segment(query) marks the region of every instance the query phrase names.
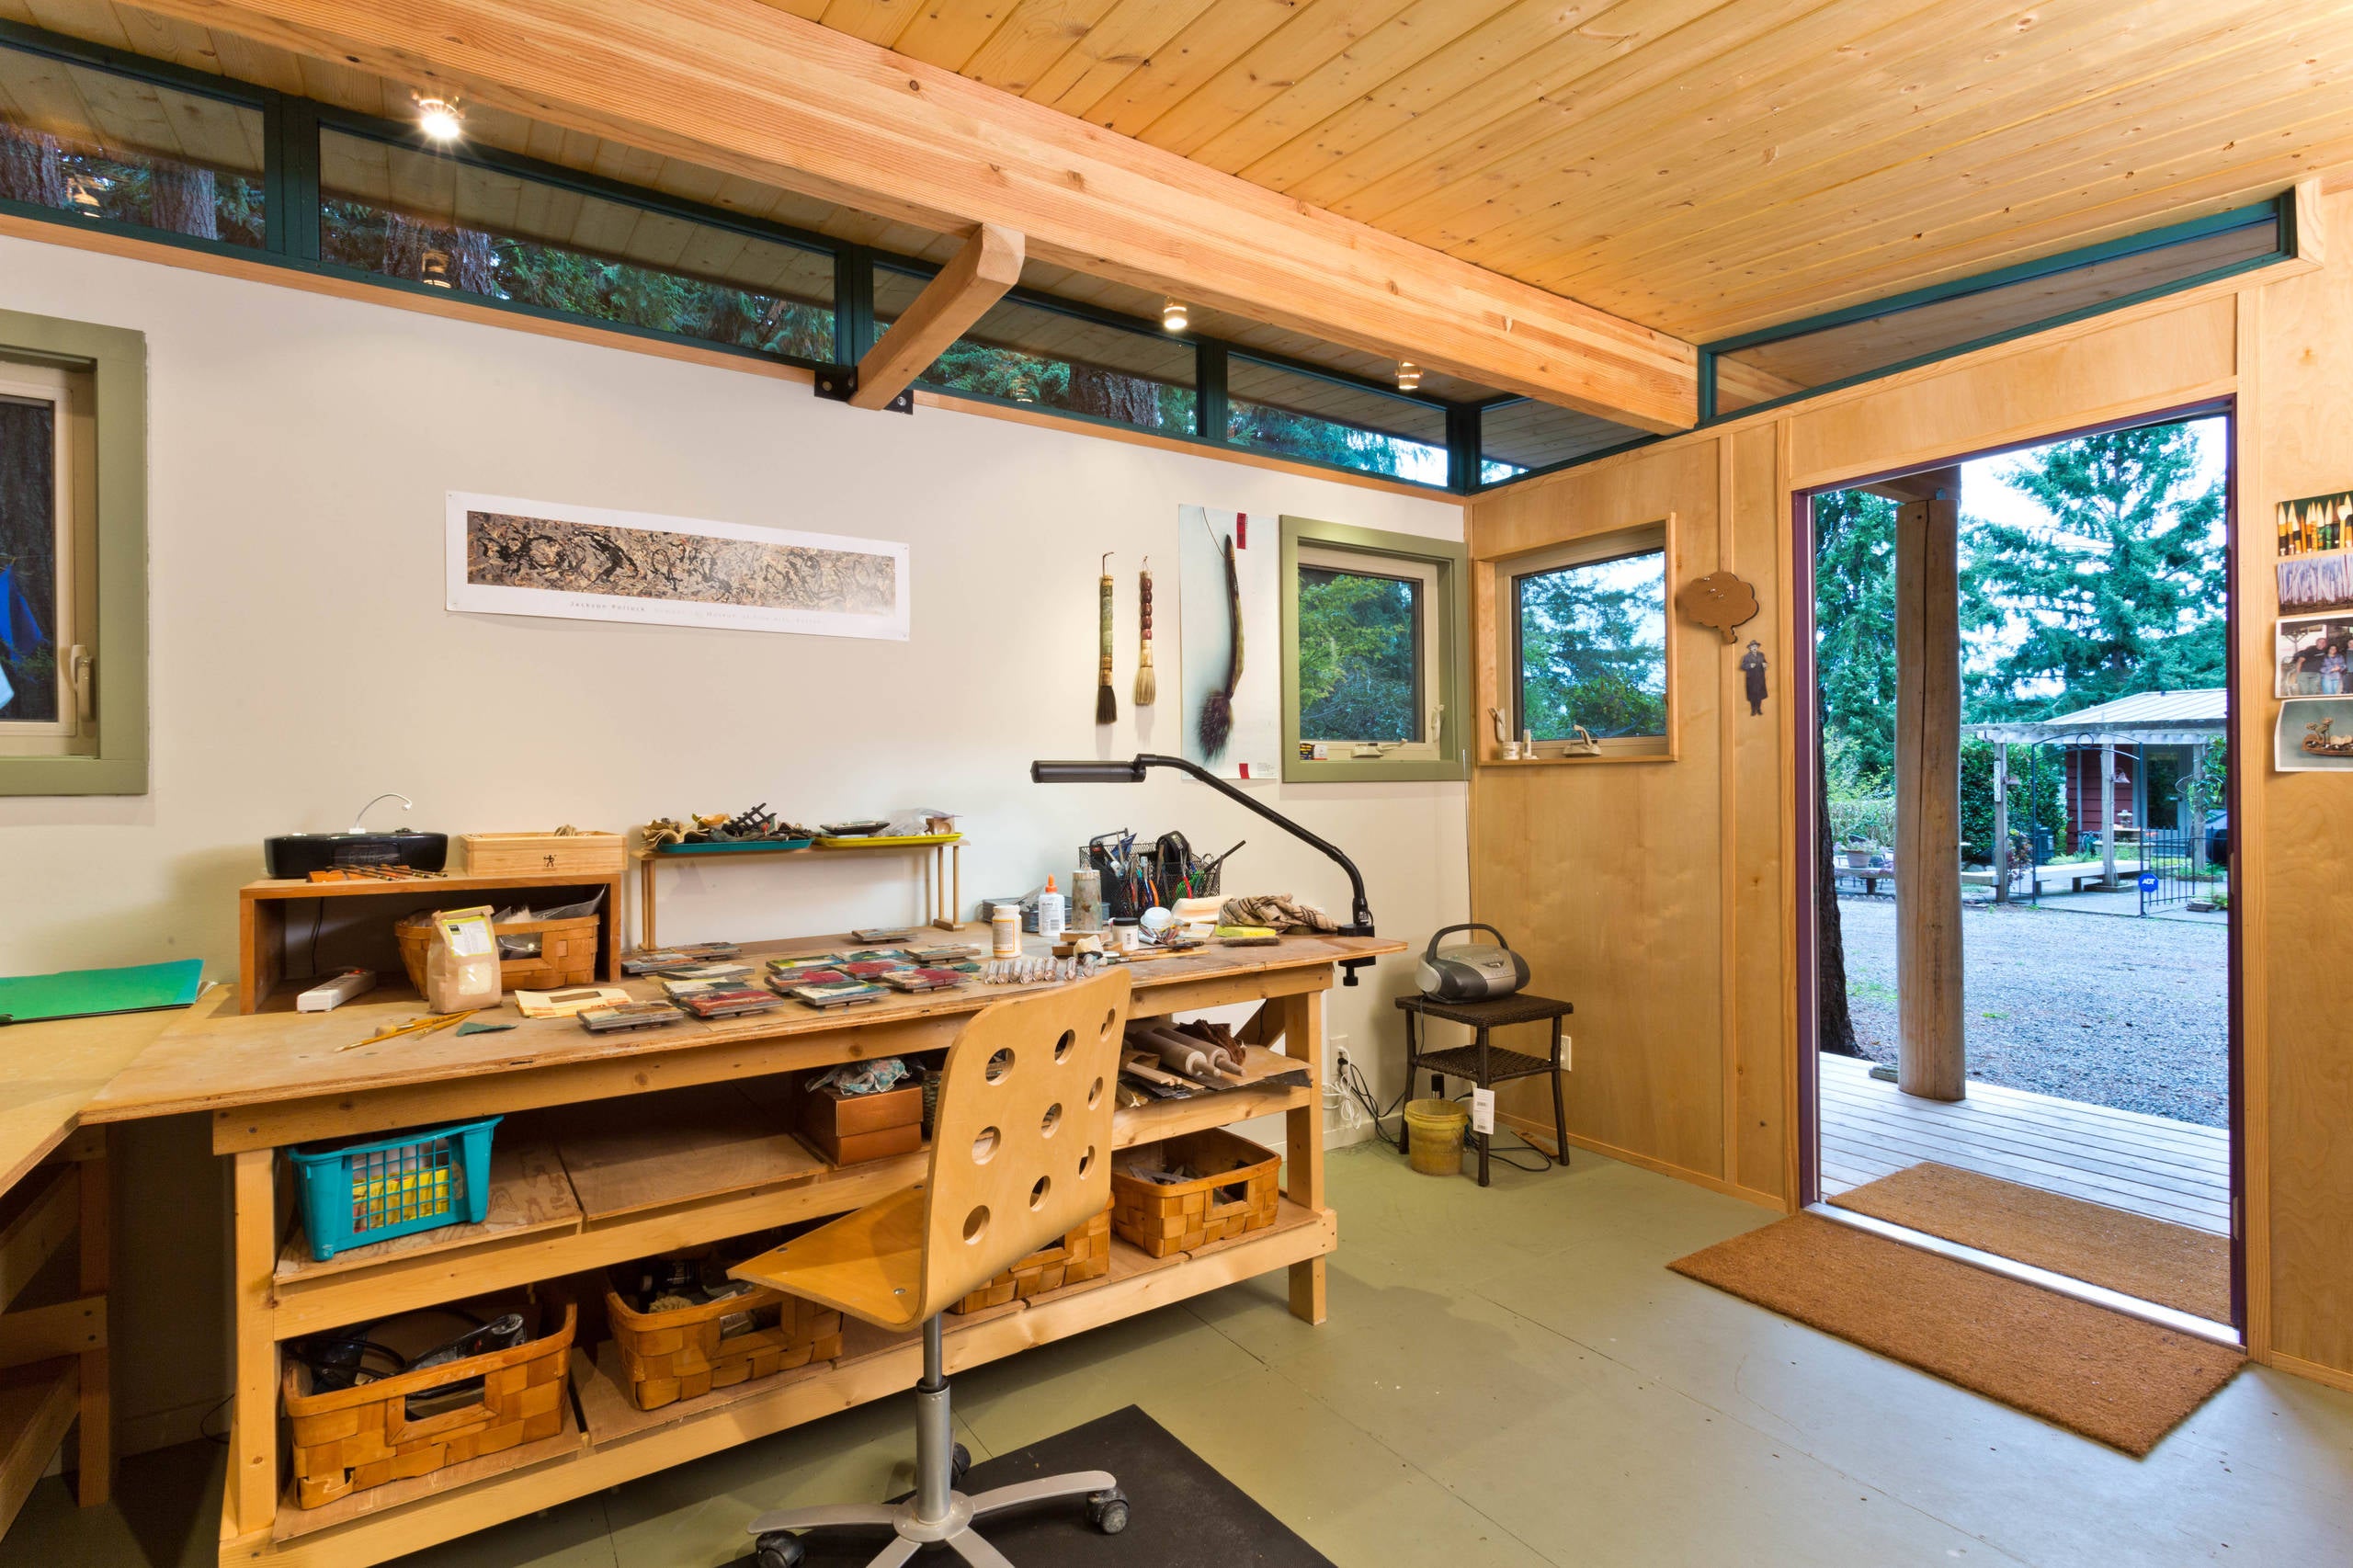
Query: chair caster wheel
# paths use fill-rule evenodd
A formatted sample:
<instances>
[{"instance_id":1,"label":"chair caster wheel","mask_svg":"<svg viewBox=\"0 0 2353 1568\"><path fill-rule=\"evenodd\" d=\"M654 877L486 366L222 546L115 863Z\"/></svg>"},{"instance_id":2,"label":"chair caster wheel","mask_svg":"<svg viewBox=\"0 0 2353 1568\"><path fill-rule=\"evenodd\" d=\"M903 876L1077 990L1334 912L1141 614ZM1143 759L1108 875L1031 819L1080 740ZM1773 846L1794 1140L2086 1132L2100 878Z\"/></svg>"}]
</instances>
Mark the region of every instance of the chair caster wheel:
<instances>
[{"instance_id":1,"label":"chair caster wheel","mask_svg":"<svg viewBox=\"0 0 2353 1568\"><path fill-rule=\"evenodd\" d=\"M778 1531L760 1536L756 1542L755 1561L758 1568L799 1568L805 1555L805 1549L799 1537L789 1532Z\"/></svg>"},{"instance_id":2,"label":"chair caster wheel","mask_svg":"<svg viewBox=\"0 0 2353 1568\"><path fill-rule=\"evenodd\" d=\"M953 1446L951 1460L951 1480L953 1484L961 1484L972 1466L972 1460L967 1447L960 1442Z\"/></svg>"},{"instance_id":3,"label":"chair caster wheel","mask_svg":"<svg viewBox=\"0 0 2353 1568\"><path fill-rule=\"evenodd\" d=\"M1089 1523L1106 1535L1117 1535L1128 1528L1130 1510L1129 1502L1118 1488L1092 1494L1087 1501L1087 1513Z\"/></svg>"}]
</instances>

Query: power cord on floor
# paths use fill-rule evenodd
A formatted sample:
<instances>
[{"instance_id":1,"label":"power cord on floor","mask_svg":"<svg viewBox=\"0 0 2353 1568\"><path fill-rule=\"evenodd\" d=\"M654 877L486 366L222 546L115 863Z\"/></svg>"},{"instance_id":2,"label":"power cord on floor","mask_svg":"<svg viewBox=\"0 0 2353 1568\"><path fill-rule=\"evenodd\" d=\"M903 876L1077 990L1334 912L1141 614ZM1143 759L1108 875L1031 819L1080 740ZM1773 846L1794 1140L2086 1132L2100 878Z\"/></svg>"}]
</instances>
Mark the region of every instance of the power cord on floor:
<instances>
[{"instance_id":1,"label":"power cord on floor","mask_svg":"<svg viewBox=\"0 0 2353 1568\"><path fill-rule=\"evenodd\" d=\"M1393 1140L1382 1129L1382 1122L1398 1114L1412 1091L1409 1084L1385 1111L1379 1108L1377 1098L1367 1080L1352 1061L1342 1063L1334 1075L1334 1081L1362 1110L1370 1120L1375 1138L1405 1153L1407 1131L1401 1119ZM1527 1174L1539 1174L1552 1167L1555 1162L1540 1149L1514 1134L1518 1142L1514 1145L1498 1147L1490 1134L1489 1159ZM1519 1152L1534 1155L1539 1163L1531 1166L1509 1156ZM1469 1091L1454 1097L1457 1101L1468 1100Z\"/></svg>"}]
</instances>

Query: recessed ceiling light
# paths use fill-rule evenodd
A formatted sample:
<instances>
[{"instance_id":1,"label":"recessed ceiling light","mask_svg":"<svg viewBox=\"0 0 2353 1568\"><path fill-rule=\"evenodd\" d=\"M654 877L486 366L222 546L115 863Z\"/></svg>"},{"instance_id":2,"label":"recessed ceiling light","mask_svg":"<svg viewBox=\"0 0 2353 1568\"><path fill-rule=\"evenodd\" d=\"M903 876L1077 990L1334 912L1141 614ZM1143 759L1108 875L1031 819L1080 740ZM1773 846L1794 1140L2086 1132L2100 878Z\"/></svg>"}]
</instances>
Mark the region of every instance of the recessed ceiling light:
<instances>
[{"instance_id":1,"label":"recessed ceiling light","mask_svg":"<svg viewBox=\"0 0 2353 1568\"><path fill-rule=\"evenodd\" d=\"M1402 360L1398 363L1395 381L1399 391L1411 392L1418 390L1422 376L1421 369L1413 362Z\"/></svg>"},{"instance_id":2,"label":"recessed ceiling light","mask_svg":"<svg viewBox=\"0 0 2353 1568\"><path fill-rule=\"evenodd\" d=\"M439 142L454 142L463 133L463 117L454 102L438 97L418 96L415 98L419 130L430 140Z\"/></svg>"},{"instance_id":3,"label":"recessed ceiling light","mask_svg":"<svg viewBox=\"0 0 2353 1568\"><path fill-rule=\"evenodd\" d=\"M1187 331L1188 324L1188 308L1185 303L1174 299L1169 299L1165 301L1162 313L1162 324L1165 331L1174 333Z\"/></svg>"}]
</instances>

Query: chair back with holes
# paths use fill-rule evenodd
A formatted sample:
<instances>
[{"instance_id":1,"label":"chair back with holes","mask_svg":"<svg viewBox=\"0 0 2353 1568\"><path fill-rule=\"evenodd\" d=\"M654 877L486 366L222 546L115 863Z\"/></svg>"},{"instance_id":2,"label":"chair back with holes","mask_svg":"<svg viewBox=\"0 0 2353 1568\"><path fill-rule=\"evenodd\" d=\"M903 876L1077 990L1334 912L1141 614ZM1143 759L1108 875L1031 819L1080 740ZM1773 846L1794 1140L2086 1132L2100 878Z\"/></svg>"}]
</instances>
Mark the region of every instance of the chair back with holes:
<instances>
[{"instance_id":1,"label":"chair back with holes","mask_svg":"<svg viewBox=\"0 0 2353 1568\"><path fill-rule=\"evenodd\" d=\"M926 1198L919 1320L936 1314L1033 1252L1051 1245L1108 1207L1117 1077L1132 984L1128 971L1119 968L1082 983L993 1005L971 1018L949 1051L939 1086Z\"/></svg>"}]
</instances>

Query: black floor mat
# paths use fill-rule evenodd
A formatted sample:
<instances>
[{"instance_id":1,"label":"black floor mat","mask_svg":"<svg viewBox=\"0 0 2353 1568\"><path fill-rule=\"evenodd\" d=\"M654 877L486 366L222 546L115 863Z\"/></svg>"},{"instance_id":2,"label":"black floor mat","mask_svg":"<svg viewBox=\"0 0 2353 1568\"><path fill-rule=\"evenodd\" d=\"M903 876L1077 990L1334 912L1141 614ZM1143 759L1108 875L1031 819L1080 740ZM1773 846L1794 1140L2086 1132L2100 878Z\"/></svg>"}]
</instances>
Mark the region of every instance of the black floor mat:
<instances>
[{"instance_id":1,"label":"black floor mat","mask_svg":"<svg viewBox=\"0 0 2353 1568\"><path fill-rule=\"evenodd\" d=\"M1138 1408L1131 1406L1024 1449L975 1464L960 1488L969 1494L1055 1473L1099 1468L1113 1472L1131 1505L1131 1523L1120 1535L1108 1537L1087 1525L1085 1501L1077 1498L1039 1504L982 1521L981 1533L1017 1568L1335 1568L1330 1562ZM808 1533L805 1568L861 1568L889 1538L879 1531L834 1529ZM934 1548L915 1560L927 1567L961 1561L945 1548Z\"/></svg>"}]
</instances>

